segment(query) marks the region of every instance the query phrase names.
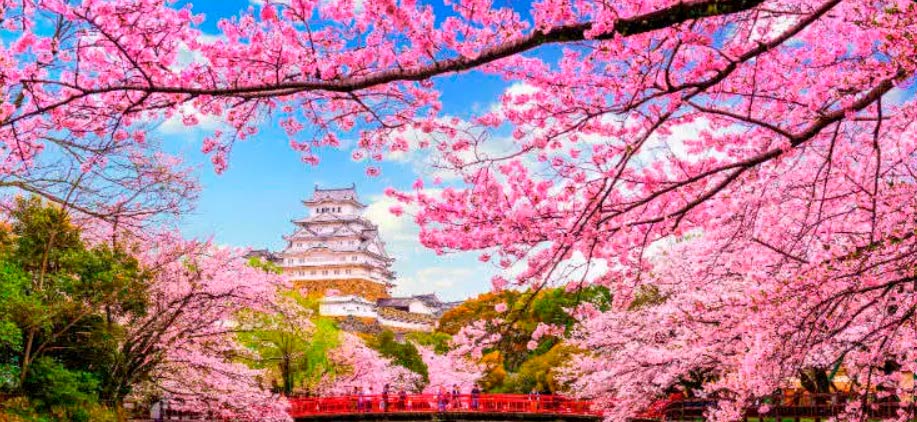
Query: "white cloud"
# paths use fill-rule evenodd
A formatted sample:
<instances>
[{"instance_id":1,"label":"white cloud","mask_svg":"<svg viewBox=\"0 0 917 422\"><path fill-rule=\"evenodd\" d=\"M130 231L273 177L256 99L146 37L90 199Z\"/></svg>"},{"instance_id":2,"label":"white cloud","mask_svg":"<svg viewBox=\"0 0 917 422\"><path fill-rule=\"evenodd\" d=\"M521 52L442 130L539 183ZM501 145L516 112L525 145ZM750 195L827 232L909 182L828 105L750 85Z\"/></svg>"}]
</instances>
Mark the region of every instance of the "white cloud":
<instances>
[{"instance_id":1,"label":"white cloud","mask_svg":"<svg viewBox=\"0 0 917 422\"><path fill-rule=\"evenodd\" d=\"M915 97L915 91L917 91L917 82L912 80L906 84L894 87L884 96L885 100L890 104L894 106L900 106Z\"/></svg>"},{"instance_id":2,"label":"white cloud","mask_svg":"<svg viewBox=\"0 0 917 422\"><path fill-rule=\"evenodd\" d=\"M798 21L786 15L779 15L779 16L767 18L760 18L755 21L750 30L749 42L766 42L784 33L792 27Z\"/></svg>"},{"instance_id":3,"label":"white cloud","mask_svg":"<svg viewBox=\"0 0 917 422\"><path fill-rule=\"evenodd\" d=\"M206 65L210 63L208 59L199 51L192 51L191 49L186 43L182 42L179 46L175 62L169 67L173 71L178 72L194 64ZM202 43L208 44L217 41L220 37L215 35L202 34L197 38Z\"/></svg>"},{"instance_id":4,"label":"white cloud","mask_svg":"<svg viewBox=\"0 0 917 422\"><path fill-rule=\"evenodd\" d=\"M391 207L399 204L395 199L384 195L378 195L369 198L370 203L364 211L364 216L378 226L380 234L387 244L387 246L405 242L417 243L418 226L413 222L408 214L404 214L400 216L396 216L389 211Z\"/></svg>"},{"instance_id":5,"label":"white cloud","mask_svg":"<svg viewBox=\"0 0 917 422\"><path fill-rule=\"evenodd\" d=\"M180 135L195 131L211 132L217 129L228 127L225 121L217 117L200 113L190 105L186 104L181 106L179 110L170 117L165 119L156 129L159 133L166 135ZM184 116L194 116L197 120L197 124L190 126L186 126L182 121Z\"/></svg>"},{"instance_id":6,"label":"white cloud","mask_svg":"<svg viewBox=\"0 0 917 422\"><path fill-rule=\"evenodd\" d=\"M369 204L362 215L378 226L381 238L386 244L387 253L395 259L394 269L396 273L395 295L407 295L435 293L445 300L461 299L487 290L490 285L490 278L493 272L492 268L477 261L477 252L454 253L439 256L419 243L419 228L410 215L416 212L415 207L406 207L405 214L396 217L389 210L398 201L383 195L368 197ZM438 190L426 190L427 194L436 195Z\"/></svg>"},{"instance_id":7,"label":"white cloud","mask_svg":"<svg viewBox=\"0 0 917 422\"><path fill-rule=\"evenodd\" d=\"M480 269L457 265L455 266L428 266L420 269L409 276L399 278L396 283L395 295L411 295L435 293L442 299L447 300L463 299L486 290L489 285L490 275Z\"/></svg>"},{"instance_id":8,"label":"white cloud","mask_svg":"<svg viewBox=\"0 0 917 422\"><path fill-rule=\"evenodd\" d=\"M521 111L536 103L535 101L531 96L541 90L539 88L525 82L516 82L507 87L501 96L517 97L521 95L526 95L530 96L525 102L518 104L514 104L510 105L510 109L517 111ZM502 101L494 101L490 107L490 111L502 113L505 109Z\"/></svg>"}]
</instances>

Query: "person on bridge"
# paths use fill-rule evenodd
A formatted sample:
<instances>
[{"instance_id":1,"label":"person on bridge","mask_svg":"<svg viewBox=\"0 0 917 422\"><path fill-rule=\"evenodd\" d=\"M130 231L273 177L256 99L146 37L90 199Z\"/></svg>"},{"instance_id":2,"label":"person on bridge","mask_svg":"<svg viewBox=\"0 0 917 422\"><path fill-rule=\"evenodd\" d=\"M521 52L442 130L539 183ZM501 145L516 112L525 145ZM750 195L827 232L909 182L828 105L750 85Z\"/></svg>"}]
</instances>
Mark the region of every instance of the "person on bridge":
<instances>
[{"instance_id":1,"label":"person on bridge","mask_svg":"<svg viewBox=\"0 0 917 422\"><path fill-rule=\"evenodd\" d=\"M368 412L372 412L374 408L373 401L373 397L374 393L373 388L371 385L365 393L365 403L364 410Z\"/></svg>"},{"instance_id":2,"label":"person on bridge","mask_svg":"<svg viewBox=\"0 0 917 422\"><path fill-rule=\"evenodd\" d=\"M385 384L382 390L381 399L380 405L383 412L388 412L389 403L388 402L390 388L389 384Z\"/></svg>"},{"instance_id":3,"label":"person on bridge","mask_svg":"<svg viewBox=\"0 0 917 422\"><path fill-rule=\"evenodd\" d=\"M532 411L534 412L538 410L540 402L540 394L534 387L530 392L529 396L530 406Z\"/></svg>"},{"instance_id":4,"label":"person on bridge","mask_svg":"<svg viewBox=\"0 0 917 422\"><path fill-rule=\"evenodd\" d=\"M452 407L455 409L459 409L461 406L461 402L460 397L461 395L459 387L457 384L454 384L452 389L450 398L451 398Z\"/></svg>"},{"instance_id":5,"label":"person on bridge","mask_svg":"<svg viewBox=\"0 0 917 422\"><path fill-rule=\"evenodd\" d=\"M406 400L407 400L407 396L406 392L402 386L398 394L398 405L397 405L399 410L405 410Z\"/></svg>"},{"instance_id":6,"label":"person on bridge","mask_svg":"<svg viewBox=\"0 0 917 422\"><path fill-rule=\"evenodd\" d=\"M440 385L436 396L438 407L439 412L445 412L448 401L448 395L444 386Z\"/></svg>"},{"instance_id":7,"label":"person on bridge","mask_svg":"<svg viewBox=\"0 0 917 422\"><path fill-rule=\"evenodd\" d=\"M472 389L471 392L471 409L474 410L478 410L480 394L481 392L477 384L475 384Z\"/></svg>"},{"instance_id":8,"label":"person on bridge","mask_svg":"<svg viewBox=\"0 0 917 422\"><path fill-rule=\"evenodd\" d=\"M362 412L364 407L364 397L363 390L358 388L359 387L354 387L354 394L356 397L357 410L358 412Z\"/></svg>"}]
</instances>

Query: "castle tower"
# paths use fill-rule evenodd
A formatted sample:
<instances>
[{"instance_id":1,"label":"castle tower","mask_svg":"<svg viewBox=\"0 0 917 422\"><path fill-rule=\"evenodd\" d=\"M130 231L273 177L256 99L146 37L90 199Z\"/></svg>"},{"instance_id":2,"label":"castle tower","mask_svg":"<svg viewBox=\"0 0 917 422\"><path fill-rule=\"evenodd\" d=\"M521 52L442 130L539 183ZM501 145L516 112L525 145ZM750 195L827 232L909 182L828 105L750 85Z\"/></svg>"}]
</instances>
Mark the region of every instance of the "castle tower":
<instances>
[{"instance_id":1,"label":"castle tower","mask_svg":"<svg viewBox=\"0 0 917 422\"><path fill-rule=\"evenodd\" d=\"M293 235L283 237L287 242L287 246L280 255L282 270L293 282L296 287L303 288L310 294L326 295L329 290L335 290L338 296L358 296L374 304L377 299L390 297L389 290L393 285L394 274L390 269L394 259L389 257L379 236L378 227L361 216L366 206L358 200L355 185L347 188L323 189L316 187L311 198L303 202L309 210L309 216L293 221L297 228Z\"/></svg>"}]
</instances>

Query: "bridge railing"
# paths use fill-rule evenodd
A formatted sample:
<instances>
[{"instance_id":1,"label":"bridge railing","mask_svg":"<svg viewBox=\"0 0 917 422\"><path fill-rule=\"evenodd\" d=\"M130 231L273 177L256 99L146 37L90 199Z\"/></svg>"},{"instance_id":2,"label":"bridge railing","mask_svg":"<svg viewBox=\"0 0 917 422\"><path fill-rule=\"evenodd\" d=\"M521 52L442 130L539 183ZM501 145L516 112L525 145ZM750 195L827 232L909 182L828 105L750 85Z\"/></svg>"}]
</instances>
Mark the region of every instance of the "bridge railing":
<instances>
[{"instance_id":1,"label":"bridge railing","mask_svg":"<svg viewBox=\"0 0 917 422\"><path fill-rule=\"evenodd\" d=\"M762 399L759 404L748 408L742 421L792 420L798 422L803 420L816 422L827 421L841 414L851 400L861 400L861 398L838 394L818 394L816 395L769 397ZM917 421L917 409L914 398L908 396L901 399L893 397L881 399L871 396L866 408L866 413L869 418L881 419L900 418ZM711 400L675 400L667 403L658 418L668 421L704 421L707 412L717 403Z\"/></svg>"},{"instance_id":2,"label":"bridge railing","mask_svg":"<svg viewBox=\"0 0 917 422\"><path fill-rule=\"evenodd\" d=\"M328 397L289 397L291 417L300 417L314 415L372 413L418 413L463 412L520 413L570 414L583 415L600 415L600 413L591 409L591 403L587 401L579 401L556 395L544 395L533 397L526 395L504 394L483 394L476 396L466 394L456 396L448 395L444 398L434 394L414 394L400 397L396 394L384 395Z\"/></svg>"}]
</instances>

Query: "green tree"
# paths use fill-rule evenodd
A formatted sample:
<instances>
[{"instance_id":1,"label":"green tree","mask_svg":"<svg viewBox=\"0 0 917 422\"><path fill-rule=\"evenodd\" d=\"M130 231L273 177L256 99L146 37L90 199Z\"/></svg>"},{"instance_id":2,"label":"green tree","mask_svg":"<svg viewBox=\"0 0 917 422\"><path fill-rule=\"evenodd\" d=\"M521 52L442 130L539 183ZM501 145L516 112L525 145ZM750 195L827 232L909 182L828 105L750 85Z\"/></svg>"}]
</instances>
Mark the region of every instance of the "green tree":
<instances>
[{"instance_id":1,"label":"green tree","mask_svg":"<svg viewBox=\"0 0 917 422\"><path fill-rule=\"evenodd\" d=\"M416 390L421 391L429 382L429 376L428 369L416 347L409 341L399 342L393 332L389 330L385 330L377 335L368 339L367 345L376 350L384 357L391 359L394 364L404 367L421 376L420 385L415 386Z\"/></svg>"},{"instance_id":2,"label":"green tree","mask_svg":"<svg viewBox=\"0 0 917 422\"><path fill-rule=\"evenodd\" d=\"M563 343L557 343L546 352L532 357L523 363L509 385L503 386L507 391L520 392L526 392L535 389L539 391L559 392L564 390L565 386L558 378L558 370L569 361L578 350Z\"/></svg>"},{"instance_id":3,"label":"green tree","mask_svg":"<svg viewBox=\"0 0 917 422\"><path fill-rule=\"evenodd\" d=\"M88 416L84 410L98 401L99 382L96 376L92 373L85 371L69 369L53 358L46 356L34 360L34 364L22 387L37 409L62 416L69 420L88 420Z\"/></svg>"},{"instance_id":4,"label":"green tree","mask_svg":"<svg viewBox=\"0 0 917 422\"><path fill-rule=\"evenodd\" d=\"M437 354L446 354L449 350L449 344L452 338L450 335L439 331L427 332L418 331L405 334L405 339L409 342L432 348Z\"/></svg>"},{"instance_id":5,"label":"green tree","mask_svg":"<svg viewBox=\"0 0 917 422\"><path fill-rule=\"evenodd\" d=\"M439 329L442 333L454 335L463 327L479 320L490 321L498 320L502 322L492 324L491 329L500 331L501 339L497 344L485 351L485 366L487 370L481 382L489 391L527 393L533 388L554 390L558 384L545 378L544 374L535 376L539 368L546 370L564 363L571 355L570 349L562 343L563 336L544 336L539 339L534 349L529 349L528 344L539 324L547 324L563 328L566 335L578 321L567 312L580 304L589 303L601 310L609 309L612 297L609 290L601 286L589 286L572 292L557 288L547 288L536 291L507 290L497 293L485 293L446 312L439 321ZM506 312L496 312L497 304L507 304Z\"/></svg>"},{"instance_id":6,"label":"green tree","mask_svg":"<svg viewBox=\"0 0 917 422\"><path fill-rule=\"evenodd\" d=\"M288 396L298 387L311 388L329 371L333 371L333 367L328 358L328 353L339 344L339 330L331 319L318 317L316 300L304 296L295 290L285 293L287 300L283 310L271 313L253 312L240 316L243 328L238 337L242 343L253 353L245 359L249 367L273 369L279 378L281 391Z\"/></svg>"},{"instance_id":7,"label":"green tree","mask_svg":"<svg viewBox=\"0 0 917 422\"><path fill-rule=\"evenodd\" d=\"M104 245L88 247L82 242L79 228L72 224L65 210L47 205L35 198L18 198L11 212L11 225L0 228L0 388L9 393L24 395L42 409L86 408L86 401L114 402L128 392L112 392L110 360L117 355L117 339L122 330L116 321L128 313L144 312L147 298L146 287L147 277L136 260L124 251ZM77 418L79 412L55 411L65 420Z\"/></svg>"}]
</instances>

